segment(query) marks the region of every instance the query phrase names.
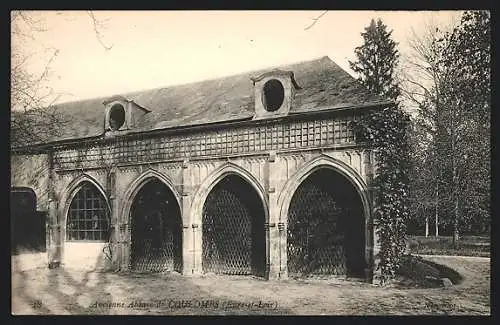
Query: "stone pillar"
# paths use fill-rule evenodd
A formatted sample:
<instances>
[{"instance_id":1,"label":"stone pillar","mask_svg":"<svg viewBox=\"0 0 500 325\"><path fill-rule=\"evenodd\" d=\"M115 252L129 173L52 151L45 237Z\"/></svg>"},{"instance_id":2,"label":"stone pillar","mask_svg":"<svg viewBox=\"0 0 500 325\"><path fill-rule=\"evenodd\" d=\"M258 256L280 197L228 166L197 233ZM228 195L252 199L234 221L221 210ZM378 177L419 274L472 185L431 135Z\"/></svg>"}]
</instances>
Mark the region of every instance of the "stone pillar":
<instances>
[{"instance_id":1,"label":"stone pillar","mask_svg":"<svg viewBox=\"0 0 500 325\"><path fill-rule=\"evenodd\" d=\"M48 268L57 268L61 265L62 261L62 253L60 230L61 230L58 221L57 201L53 198L49 198L49 207L47 225L47 238Z\"/></svg>"},{"instance_id":2,"label":"stone pillar","mask_svg":"<svg viewBox=\"0 0 500 325\"><path fill-rule=\"evenodd\" d=\"M121 267L122 253L122 235L120 231L121 218L119 214L120 212L120 206L119 201L116 197L116 171L113 169L108 172L107 177L107 190L109 199L110 211L110 236L109 241L111 256L111 261L105 261L110 264L111 268L118 271Z\"/></svg>"},{"instance_id":3,"label":"stone pillar","mask_svg":"<svg viewBox=\"0 0 500 325\"><path fill-rule=\"evenodd\" d=\"M203 273L202 262L202 229L203 225L200 223L193 223L191 226L191 238L193 243L192 248L193 246L192 258L193 262L192 269L192 274L196 275L200 275Z\"/></svg>"},{"instance_id":4,"label":"stone pillar","mask_svg":"<svg viewBox=\"0 0 500 325\"><path fill-rule=\"evenodd\" d=\"M124 192L122 189L121 194L116 193L117 188L115 188L114 208L116 216L116 220L117 224L115 225L116 239L116 244L117 266L120 271L128 271L130 263L131 243L131 231L130 218L129 211L124 210L124 206L131 206L125 201Z\"/></svg>"},{"instance_id":5,"label":"stone pillar","mask_svg":"<svg viewBox=\"0 0 500 325\"><path fill-rule=\"evenodd\" d=\"M55 194L55 174L53 161L53 152L49 151L47 155L48 177L48 189L47 187L49 201L47 227L48 234L47 239L48 245L47 249L48 255L48 268L56 268L60 266L62 262L63 252L63 238L61 238L61 219L63 219L59 214L58 208L60 204L64 204L64 201L58 204L56 195Z\"/></svg>"},{"instance_id":6,"label":"stone pillar","mask_svg":"<svg viewBox=\"0 0 500 325\"><path fill-rule=\"evenodd\" d=\"M286 221L284 220L280 220L278 224L277 231L278 231L280 259L280 279L288 279L287 256L287 240L286 225Z\"/></svg>"},{"instance_id":7,"label":"stone pillar","mask_svg":"<svg viewBox=\"0 0 500 325\"><path fill-rule=\"evenodd\" d=\"M189 238L190 240L191 253L192 269L192 274L196 275L200 275L203 273L202 262L202 231L203 227L201 214L199 215L194 215L198 212L190 210L190 214L192 222L190 229L189 228L190 234ZM190 205L191 207L191 200Z\"/></svg>"},{"instance_id":8,"label":"stone pillar","mask_svg":"<svg viewBox=\"0 0 500 325\"><path fill-rule=\"evenodd\" d=\"M266 242L268 255L268 261L269 265L267 265L268 275L268 279L276 279L280 278L280 240L278 227L279 217L279 209L277 205L278 196L276 192L276 188L279 182L279 166L275 152L271 152L269 157L268 164L268 213L269 219L267 224L266 222Z\"/></svg>"},{"instance_id":9,"label":"stone pillar","mask_svg":"<svg viewBox=\"0 0 500 325\"><path fill-rule=\"evenodd\" d=\"M120 270L125 271L129 270L131 254L131 226L128 222L128 215L124 215L118 228L120 253L121 256L119 264L120 264Z\"/></svg>"},{"instance_id":10,"label":"stone pillar","mask_svg":"<svg viewBox=\"0 0 500 325\"><path fill-rule=\"evenodd\" d=\"M201 223L197 220L197 216L193 215L194 211L191 210L191 206L193 198L192 187L193 189L190 164L188 159L185 159L182 165L182 172L181 197L181 206L183 227L182 230L182 255L183 263L182 274L185 275L201 274L202 270L201 265Z\"/></svg>"},{"instance_id":11,"label":"stone pillar","mask_svg":"<svg viewBox=\"0 0 500 325\"><path fill-rule=\"evenodd\" d=\"M201 274L201 261L198 261L198 255L201 255L201 245L198 245L198 240L201 244L201 238L198 238L198 231L200 227L199 223L193 222L191 207L191 197L192 195L187 192L187 189L183 189L182 198L181 197L183 226L182 233L182 255L183 263L182 274L185 275Z\"/></svg>"},{"instance_id":12,"label":"stone pillar","mask_svg":"<svg viewBox=\"0 0 500 325\"><path fill-rule=\"evenodd\" d=\"M381 273L378 267L380 260L379 256L380 250L380 244L379 239L376 233L376 229L377 228L373 227L373 238L374 242L373 253L372 277L372 284L380 284L380 279Z\"/></svg>"},{"instance_id":13,"label":"stone pillar","mask_svg":"<svg viewBox=\"0 0 500 325\"><path fill-rule=\"evenodd\" d=\"M193 238L194 238L193 234L193 230L191 224L187 223L182 225L183 229L182 230L182 257L183 263L182 270L182 274L188 276L193 274L194 268L194 245ZM184 215L184 208L183 213ZM184 216L183 219L184 221Z\"/></svg>"}]
</instances>

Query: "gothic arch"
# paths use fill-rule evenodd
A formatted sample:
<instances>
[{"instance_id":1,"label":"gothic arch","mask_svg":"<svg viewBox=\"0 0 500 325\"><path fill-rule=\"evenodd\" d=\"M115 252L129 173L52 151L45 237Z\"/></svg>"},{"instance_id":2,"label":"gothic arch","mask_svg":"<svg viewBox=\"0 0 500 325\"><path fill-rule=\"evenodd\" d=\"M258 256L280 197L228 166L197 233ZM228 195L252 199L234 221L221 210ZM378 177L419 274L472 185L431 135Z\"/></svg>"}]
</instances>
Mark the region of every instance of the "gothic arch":
<instances>
[{"instance_id":1,"label":"gothic arch","mask_svg":"<svg viewBox=\"0 0 500 325\"><path fill-rule=\"evenodd\" d=\"M302 182L317 170L325 168L333 170L346 178L353 186L361 198L365 220L365 259L368 265L372 265L372 254L373 242L371 212L372 206L367 184L355 170L347 164L326 154L325 153L307 163L301 168L288 180L280 193L278 199L279 217L279 221L287 224L288 212L293 195Z\"/></svg>"},{"instance_id":2,"label":"gothic arch","mask_svg":"<svg viewBox=\"0 0 500 325\"><path fill-rule=\"evenodd\" d=\"M161 173L157 171L152 169L148 169L135 179L129 186L123 197L123 203L121 211L118 218L122 217L124 222L130 224L130 210L135 197L144 185L152 179L157 179L167 186L174 196L181 211L181 217L182 215L182 210L181 199L179 194L176 190L172 181L168 177Z\"/></svg>"},{"instance_id":3,"label":"gothic arch","mask_svg":"<svg viewBox=\"0 0 500 325\"><path fill-rule=\"evenodd\" d=\"M254 190L255 199L261 202L254 201L256 205L260 203L261 214L262 218L260 222L256 219L252 219L257 223L262 222L260 227L262 233L254 233L249 236L258 236L253 238L259 238L253 243L260 243L255 246L252 245L250 262L252 274L263 277L267 277L269 262L269 233L266 228L269 218L268 200L264 189L262 185L256 177L246 169L231 162L228 162L213 171L210 175L206 177L202 184L195 194L191 207L190 215L192 223L201 225L200 235L204 237L204 228L203 222L204 208L205 203L216 186L228 176L236 176L249 186L249 188ZM203 248L206 243L205 238L197 244L197 248L202 252L202 257L205 248ZM240 264L245 258L236 263L240 266L246 263ZM238 273L230 273L235 270L231 270L229 274L240 274ZM200 267L205 262L201 261Z\"/></svg>"},{"instance_id":4,"label":"gothic arch","mask_svg":"<svg viewBox=\"0 0 500 325\"><path fill-rule=\"evenodd\" d=\"M182 252L183 242L182 227L183 223L181 199L172 182L167 176L153 169L148 169L131 182L123 198L123 203L119 217L123 222L128 224L128 230L125 235L126 240L129 244L129 251L126 255L126 260L127 268L144 271L145 270L156 272L162 270L166 270L182 272ZM157 184L150 184L156 187L158 183L164 186L164 194L174 201L173 203L176 210L173 220L174 226L165 226L166 217L163 213L155 222L140 214L136 214L134 204L143 189L145 190L152 181ZM173 244L174 251L168 250L167 257L158 251L165 249L165 245L171 247L168 243ZM159 230L152 233L148 231L144 232L144 226ZM144 242L158 239L152 248ZM173 235L170 231L174 232L174 238L172 243L172 238L168 239L168 234ZM147 209L156 209L153 207L147 206ZM163 231L167 231L167 236Z\"/></svg>"},{"instance_id":5,"label":"gothic arch","mask_svg":"<svg viewBox=\"0 0 500 325\"><path fill-rule=\"evenodd\" d=\"M247 170L231 162L228 162L215 170L205 179L195 194L191 207L191 224L201 224L203 206L208 195L216 184L226 176L230 174L235 174L243 179L255 189L261 200L264 208L266 223L269 219L268 214L269 213L267 196L265 195L265 191L258 179Z\"/></svg>"},{"instance_id":6,"label":"gothic arch","mask_svg":"<svg viewBox=\"0 0 500 325\"><path fill-rule=\"evenodd\" d=\"M108 211L111 211L110 206L109 199L100 183L91 176L85 173L83 173L76 178L72 180L63 192L61 196L60 204L58 210L58 214L63 220L59 220L62 225L61 232L61 236L65 241L66 235L66 227L67 217L71 203L74 197L78 192L84 184L86 182L92 184L99 192L103 197L106 203Z\"/></svg>"}]
</instances>

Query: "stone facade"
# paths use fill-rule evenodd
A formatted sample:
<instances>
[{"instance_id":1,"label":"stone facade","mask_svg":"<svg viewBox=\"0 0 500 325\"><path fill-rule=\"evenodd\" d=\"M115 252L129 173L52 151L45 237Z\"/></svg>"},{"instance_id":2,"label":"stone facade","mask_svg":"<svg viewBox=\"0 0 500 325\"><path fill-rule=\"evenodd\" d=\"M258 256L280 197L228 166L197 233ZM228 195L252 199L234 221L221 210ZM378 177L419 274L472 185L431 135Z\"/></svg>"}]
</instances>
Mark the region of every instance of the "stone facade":
<instances>
[{"instance_id":1,"label":"stone facade","mask_svg":"<svg viewBox=\"0 0 500 325\"><path fill-rule=\"evenodd\" d=\"M375 173L374 152L357 142L351 123L367 111L362 109L332 110L307 114L288 115L288 109L267 115L261 104L255 107L259 112L254 119L228 122L224 125L203 125L172 130L156 130L134 133L117 131L98 138L81 139L66 143L55 143L43 154L34 155L19 151L12 156L12 187L30 187L35 191L39 210L48 212L47 237L49 264L69 267L129 270L131 250L131 204L142 186L152 179L158 179L172 191L180 208L182 219L182 272L185 276L202 274L202 210L206 197L217 183L227 175L236 174L249 183L260 197L265 211L266 251L266 273L270 279L287 279L287 215L292 196L302 181L315 171L322 168L332 169L349 180L359 194L363 207L365 222L365 260L369 267L366 271L367 278L372 276L377 248L371 216L372 210L372 181ZM109 208L111 223L111 236L108 243L66 242L66 221L71 200L84 182L91 182L105 198ZM285 81L286 105L292 105L295 81ZM103 113L103 119L108 120L108 106ZM257 80L257 85L268 80L268 76ZM286 79L281 74L277 78Z\"/></svg>"},{"instance_id":2,"label":"stone facade","mask_svg":"<svg viewBox=\"0 0 500 325\"><path fill-rule=\"evenodd\" d=\"M55 204L49 204L47 199L38 201L41 209L49 209L50 261L68 265L91 266L93 258L99 266L124 270L128 269L130 253L130 205L142 185L152 178L157 178L166 184L176 196L181 209L183 224L183 274L201 274L201 210L205 199L213 186L226 175L232 173L239 175L253 186L263 201L267 214L269 254L267 258L270 278L286 278L286 237L287 209L294 192L303 179L319 168L331 168L348 178L359 192L364 205L366 221L366 258L371 266L373 253L373 234L370 217L371 213L370 184L373 177L373 151L357 147L350 129L335 129L335 125L342 125L344 118L340 121L329 119L294 123L301 132L301 142L293 141L291 137L272 136L279 133L284 135L284 124L277 125L273 135L273 126L251 128L247 126L234 130L211 131L197 135L186 135L184 140L179 136L152 139L129 140L136 149L135 161L129 162L130 157L121 153L134 148L129 148L125 145L95 144L82 148L62 148L54 151L54 166L50 173L48 166L44 169L46 180L40 185L35 185L39 175L28 175L13 178L13 186L33 186L40 197L45 198L53 191ZM65 243L66 218L71 200L82 181L89 181L100 190L110 206L113 235L111 239L111 260L101 261L104 244ZM166 152L157 147L147 155L141 153L146 143L160 143L167 149L172 140L183 147L162 160ZM271 134L270 141L262 140L262 150L249 149L248 133L264 139L266 134ZM209 156L211 147L205 144L215 138L217 134L224 138L238 139L241 133L243 141L231 140L217 143L216 150L219 154ZM42 164L40 159L31 158L18 166ZM51 187L47 181L51 172L53 176ZM192 144L193 139L205 141ZM338 136L337 131L348 136ZM317 146L307 146L316 141Z\"/></svg>"}]
</instances>

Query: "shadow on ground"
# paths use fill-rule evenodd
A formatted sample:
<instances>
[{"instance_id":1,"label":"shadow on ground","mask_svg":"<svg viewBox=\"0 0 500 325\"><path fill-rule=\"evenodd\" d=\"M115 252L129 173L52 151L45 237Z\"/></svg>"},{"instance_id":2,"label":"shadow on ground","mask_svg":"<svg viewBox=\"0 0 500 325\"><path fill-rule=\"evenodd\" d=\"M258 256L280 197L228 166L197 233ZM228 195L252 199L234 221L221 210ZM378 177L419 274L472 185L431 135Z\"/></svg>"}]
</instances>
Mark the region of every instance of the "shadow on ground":
<instances>
[{"instance_id":1,"label":"shadow on ground","mask_svg":"<svg viewBox=\"0 0 500 325\"><path fill-rule=\"evenodd\" d=\"M367 283L318 280L299 280L264 281L245 277L205 276L197 277L187 277L176 273L148 274L102 272L93 269L81 270L68 267L49 270L45 265L28 268L19 264L19 260L13 257L12 290L12 310L14 314L35 314L58 315L62 314L87 315L127 314L138 315L358 315L491 315L490 298L490 259L481 258L443 257L425 257L435 263L444 265L457 271L465 279L460 283L450 287L435 288L405 289L393 287L381 288Z\"/></svg>"},{"instance_id":2,"label":"shadow on ground","mask_svg":"<svg viewBox=\"0 0 500 325\"><path fill-rule=\"evenodd\" d=\"M35 267L27 269L19 264L19 259L12 259L12 314L77 315L103 315L130 314L153 315L213 315L292 314L290 310L279 307L276 301L267 301L263 299L230 299L213 295L208 288L193 283L192 278L186 277L176 273L142 274L134 273L119 273L99 271L94 269L80 270L64 267L53 269Z\"/></svg>"}]
</instances>

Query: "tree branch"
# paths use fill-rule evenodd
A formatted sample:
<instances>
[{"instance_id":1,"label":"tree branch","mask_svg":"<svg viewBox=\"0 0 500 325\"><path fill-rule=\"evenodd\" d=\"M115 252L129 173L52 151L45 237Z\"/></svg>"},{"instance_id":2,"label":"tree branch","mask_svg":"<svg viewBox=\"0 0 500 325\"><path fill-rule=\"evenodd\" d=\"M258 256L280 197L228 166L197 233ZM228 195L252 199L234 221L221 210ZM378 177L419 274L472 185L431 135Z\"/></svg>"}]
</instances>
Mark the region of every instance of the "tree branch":
<instances>
[{"instance_id":1,"label":"tree branch","mask_svg":"<svg viewBox=\"0 0 500 325\"><path fill-rule=\"evenodd\" d=\"M320 19L329 11L327 10L324 11L324 12L315 18L312 18L313 22L308 26L303 29L306 30L306 31L313 27L318 21Z\"/></svg>"},{"instance_id":2,"label":"tree branch","mask_svg":"<svg viewBox=\"0 0 500 325\"><path fill-rule=\"evenodd\" d=\"M94 31L96 35L96 37L98 41L103 47L106 50L111 50L113 46L114 45L108 46L104 43L102 39L102 35L99 30L99 29L103 27L101 22L95 17L92 11L87 11L87 13L91 19L93 24Z\"/></svg>"}]
</instances>

